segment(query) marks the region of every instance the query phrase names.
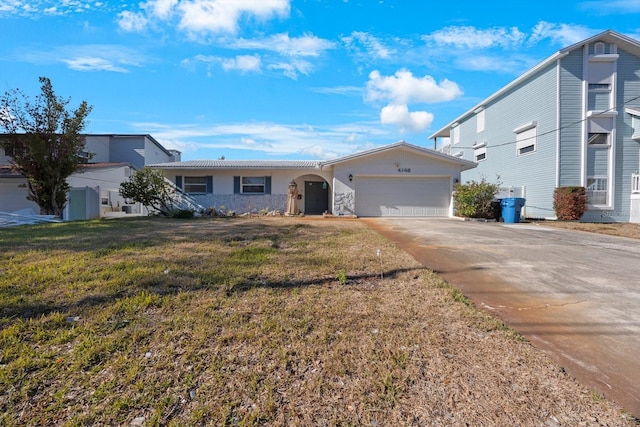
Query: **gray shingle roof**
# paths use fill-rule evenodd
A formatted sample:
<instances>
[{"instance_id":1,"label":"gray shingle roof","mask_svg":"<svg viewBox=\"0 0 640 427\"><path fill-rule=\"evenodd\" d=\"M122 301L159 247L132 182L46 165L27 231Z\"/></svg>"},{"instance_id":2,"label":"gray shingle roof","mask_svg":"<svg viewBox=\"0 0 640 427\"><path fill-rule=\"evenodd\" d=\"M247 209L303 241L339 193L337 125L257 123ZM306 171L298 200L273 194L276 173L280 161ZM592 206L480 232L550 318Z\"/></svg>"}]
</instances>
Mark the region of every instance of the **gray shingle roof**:
<instances>
[{"instance_id":1,"label":"gray shingle roof","mask_svg":"<svg viewBox=\"0 0 640 427\"><path fill-rule=\"evenodd\" d=\"M223 169L227 168L232 169L303 169L316 168L320 166L321 162L317 161L275 160L208 160L193 160L187 161L164 163L149 165L154 168L171 169L209 169L214 168L219 169Z\"/></svg>"}]
</instances>

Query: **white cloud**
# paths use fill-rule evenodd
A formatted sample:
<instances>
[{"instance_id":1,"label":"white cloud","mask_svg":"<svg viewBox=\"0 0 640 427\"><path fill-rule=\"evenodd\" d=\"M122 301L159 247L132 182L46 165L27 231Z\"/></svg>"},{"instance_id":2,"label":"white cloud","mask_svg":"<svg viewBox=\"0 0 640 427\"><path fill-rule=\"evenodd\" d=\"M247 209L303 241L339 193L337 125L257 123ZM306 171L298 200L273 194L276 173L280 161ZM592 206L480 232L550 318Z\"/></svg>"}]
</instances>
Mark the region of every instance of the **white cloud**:
<instances>
[{"instance_id":1,"label":"white cloud","mask_svg":"<svg viewBox=\"0 0 640 427\"><path fill-rule=\"evenodd\" d=\"M78 71L106 71L126 73L127 69L116 65L112 62L103 58L93 57L76 57L78 58L61 59L69 68Z\"/></svg>"},{"instance_id":2,"label":"white cloud","mask_svg":"<svg viewBox=\"0 0 640 427\"><path fill-rule=\"evenodd\" d=\"M60 46L51 50L41 51L31 51L19 54L16 59L30 63L41 65L46 64L64 63L71 69L79 71L96 71L127 72L129 67L139 67L146 58L141 54L125 46L119 45L81 45L79 46Z\"/></svg>"},{"instance_id":3,"label":"white cloud","mask_svg":"<svg viewBox=\"0 0 640 427\"><path fill-rule=\"evenodd\" d=\"M430 103L449 101L461 96L463 92L457 84L445 78L438 84L433 77L426 75L420 78L414 77L412 73L405 69L400 69L392 76L382 76L376 69L369 74L369 80L366 86L367 90L366 97L367 101L389 101L390 103L399 105L413 102Z\"/></svg>"},{"instance_id":4,"label":"white cloud","mask_svg":"<svg viewBox=\"0 0 640 427\"><path fill-rule=\"evenodd\" d=\"M450 26L432 33L422 38L426 41L435 43L440 46L453 46L459 48L484 49L496 47L503 47L503 48L520 46L524 41L526 36L516 27L507 28L501 27L486 29L480 29L470 26Z\"/></svg>"},{"instance_id":5,"label":"white cloud","mask_svg":"<svg viewBox=\"0 0 640 427\"><path fill-rule=\"evenodd\" d=\"M221 59L222 66L225 71L234 70L238 70L244 72L251 72L249 71L258 72L261 70L261 60L259 56L255 55L240 55L233 58L225 58Z\"/></svg>"},{"instance_id":6,"label":"white cloud","mask_svg":"<svg viewBox=\"0 0 640 427\"><path fill-rule=\"evenodd\" d=\"M364 32L354 31L348 36L342 37L342 40L348 49L361 56L366 56L367 58L382 59L388 59L391 55L395 53L395 49L384 46L380 40L371 34Z\"/></svg>"},{"instance_id":7,"label":"white cloud","mask_svg":"<svg viewBox=\"0 0 640 427\"><path fill-rule=\"evenodd\" d=\"M173 14L178 3L178 0L149 0L146 2L141 4L141 6L149 15L159 19L165 20L170 18Z\"/></svg>"},{"instance_id":8,"label":"white cloud","mask_svg":"<svg viewBox=\"0 0 640 427\"><path fill-rule=\"evenodd\" d=\"M294 80L297 80L299 73L307 76L312 72L313 66L310 62L303 60L294 60L290 62L282 62L270 64L268 65L268 69L282 71L284 75Z\"/></svg>"},{"instance_id":9,"label":"white cloud","mask_svg":"<svg viewBox=\"0 0 640 427\"><path fill-rule=\"evenodd\" d=\"M391 124L399 126L403 132L408 130L416 132L420 132L426 130L431 124L434 118L433 114L423 111L409 112L407 105L395 105L391 104L384 107L380 113L380 120L383 125Z\"/></svg>"},{"instance_id":10,"label":"white cloud","mask_svg":"<svg viewBox=\"0 0 640 427\"><path fill-rule=\"evenodd\" d=\"M217 153L224 154L224 150L250 150L272 156L299 155L301 154L313 159L328 159L350 154L365 147L370 148L374 146L369 140L370 137L383 137L391 142L392 138L376 121L329 126L301 124L297 125L259 122L233 123L201 126L189 124L135 123L133 127L146 133L150 133L167 148L174 148L186 152L215 149Z\"/></svg>"},{"instance_id":11,"label":"white cloud","mask_svg":"<svg viewBox=\"0 0 640 427\"><path fill-rule=\"evenodd\" d=\"M118 14L118 24L121 29L128 32L139 32L145 29L147 25L147 19L142 13L136 12L124 11Z\"/></svg>"},{"instance_id":12,"label":"white cloud","mask_svg":"<svg viewBox=\"0 0 640 427\"><path fill-rule=\"evenodd\" d=\"M206 32L235 34L238 29L238 23L242 16L250 16L265 20L275 16L289 16L290 8L289 0L191 0L180 2L177 7L181 15L179 27L185 31L195 33Z\"/></svg>"},{"instance_id":13,"label":"white cloud","mask_svg":"<svg viewBox=\"0 0 640 427\"><path fill-rule=\"evenodd\" d=\"M139 11L124 11L119 14L118 24L126 31L142 31L147 25L165 22L177 22L178 28L194 36L201 34L234 34L238 32L241 21L253 19L265 21L275 17L287 17L290 12L290 0L148 0L139 4Z\"/></svg>"},{"instance_id":14,"label":"white cloud","mask_svg":"<svg viewBox=\"0 0 640 427\"><path fill-rule=\"evenodd\" d=\"M317 93L327 94L348 95L362 95L363 91L362 87L358 86L337 86L335 87L325 87L311 88L311 90Z\"/></svg>"},{"instance_id":15,"label":"white cloud","mask_svg":"<svg viewBox=\"0 0 640 427\"><path fill-rule=\"evenodd\" d=\"M532 29L532 33L529 39L529 43L532 44L536 43L544 39L550 39L554 44L566 47L594 35L597 31L588 28L580 25L550 23L545 21L541 21Z\"/></svg>"},{"instance_id":16,"label":"white cloud","mask_svg":"<svg viewBox=\"0 0 640 427\"><path fill-rule=\"evenodd\" d=\"M315 36L307 34L301 37L291 37L286 33L274 35L270 37L259 39L239 39L230 43L228 47L238 49L257 49L276 52L282 55L297 57L316 57L327 50L335 48L335 44L327 40L319 38Z\"/></svg>"}]
</instances>

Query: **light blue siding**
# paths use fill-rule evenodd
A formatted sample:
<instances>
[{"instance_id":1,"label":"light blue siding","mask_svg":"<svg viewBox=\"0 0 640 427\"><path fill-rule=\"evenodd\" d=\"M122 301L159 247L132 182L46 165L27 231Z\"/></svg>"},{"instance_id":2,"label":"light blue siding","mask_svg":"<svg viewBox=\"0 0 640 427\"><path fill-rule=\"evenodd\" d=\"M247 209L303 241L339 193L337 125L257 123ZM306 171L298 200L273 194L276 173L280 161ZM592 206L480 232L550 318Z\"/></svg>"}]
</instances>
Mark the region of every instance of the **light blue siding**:
<instances>
[{"instance_id":1,"label":"light blue siding","mask_svg":"<svg viewBox=\"0 0 640 427\"><path fill-rule=\"evenodd\" d=\"M561 60L560 75L560 128L559 132L560 142L560 157L559 186L578 186L582 184L582 122L584 106L582 97L583 91L583 60L582 49L577 49Z\"/></svg>"},{"instance_id":2,"label":"light blue siding","mask_svg":"<svg viewBox=\"0 0 640 427\"><path fill-rule=\"evenodd\" d=\"M526 215L530 217L548 217L553 216L551 201L556 179L556 138L555 134L557 105L557 80L556 65L554 62L485 107L485 129L482 140L478 140L475 124L475 118L462 123L463 131L460 145L468 147L465 151L465 158L472 160L474 150L470 148L474 141L487 143L487 160L479 162L478 168L463 173L463 181L486 179L490 182L499 182L506 187L517 187L526 186ZM516 140L517 136L514 130L536 121L536 151L521 156L517 155ZM472 135L476 138L464 139L464 135Z\"/></svg>"},{"instance_id":3,"label":"light blue siding","mask_svg":"<svg viewBox=\"0 0 640 427\"><path fill-rule=\"evenodd\" d=\"M617 105L615 144L615 162L613 179L614 187L614 205L612 211L590 211L585 214L582 221L602 221L625 222L629 221L630 213L631 175L640 169L639 159L640 155L640 143L631 139L633 131L632 126L632 117L624 111L625 107L640 108L640 100L634 98L640 95L640 58L619 48L618 52L619 56L617 63L617 83L616 87Z\"/></svg>"}]
</instances>

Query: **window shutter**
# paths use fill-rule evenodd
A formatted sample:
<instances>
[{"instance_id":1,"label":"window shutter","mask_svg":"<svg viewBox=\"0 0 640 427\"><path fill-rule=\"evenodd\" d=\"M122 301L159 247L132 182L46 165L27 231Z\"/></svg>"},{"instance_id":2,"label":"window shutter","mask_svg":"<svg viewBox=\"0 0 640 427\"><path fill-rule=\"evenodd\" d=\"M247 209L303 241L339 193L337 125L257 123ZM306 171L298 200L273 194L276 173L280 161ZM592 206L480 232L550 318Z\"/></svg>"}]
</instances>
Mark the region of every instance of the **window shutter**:
<instances>
[{"instance_id":1,"label":"window shutter","mask_svg":"<svg viewBox=\"0 0 640 427\"><path fill-rule=\"evenodd\" d=\"M240 176L234 176L234 194L240 194Z\"/></svg>"},{"instance_id":2,"label":"window shutter","mask_svg":"<svg viewBox=\"0 0 640 427\"><path fill-rule=\"evenodd\" d=\"M208 194L212 194L213 192L213 177L211 176L206 176L206 193Z\"/></svg>"},{"instance_id":3,"label":"window shutter","mask_svg":"<svg viewBox=\"0 0 640 427\"><path fill-rule=\"evenodd\" d=\"M265 194L271 194L271 176L265 176Z\"/></svg>"},{"instance_id":4,"label":"window shutter","mask_svg":"<svg viewBox=\"0 0 640 427\"><path fill-rule=\"evenodd\" d=\"M182 176L176 176L175 179L175 184L177 188L183 189L183 181Z\"/></svg>"}]
</instances>

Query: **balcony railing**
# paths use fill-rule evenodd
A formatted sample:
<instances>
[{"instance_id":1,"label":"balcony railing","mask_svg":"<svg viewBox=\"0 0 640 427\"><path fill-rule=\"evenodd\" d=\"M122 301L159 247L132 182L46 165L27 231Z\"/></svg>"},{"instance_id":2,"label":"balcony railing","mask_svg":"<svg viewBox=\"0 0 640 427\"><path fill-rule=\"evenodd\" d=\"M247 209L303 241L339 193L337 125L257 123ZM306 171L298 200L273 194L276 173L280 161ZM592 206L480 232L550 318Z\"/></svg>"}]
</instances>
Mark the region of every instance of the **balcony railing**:
<instances>
[{"instance_id":1,"label":"balcony railing","mask_svg":"<svg viewBox=\"0 0 640 427\"><path fill-rule=\"evenodd\" d=\"M639 194L640 192L640 174L632 174L632 193L635 194Z\"/></svg>"},{"instance_id":2,"label":"balcony railing","mask_svg":"<svg viewBox=\"0 0 640 427\"><path fill-rule=\"evenodd\" d=\"M449 144L444 144L436 151L438 151L445 154L451 154L451 145Z\"/></svg>"}]
</instances>

